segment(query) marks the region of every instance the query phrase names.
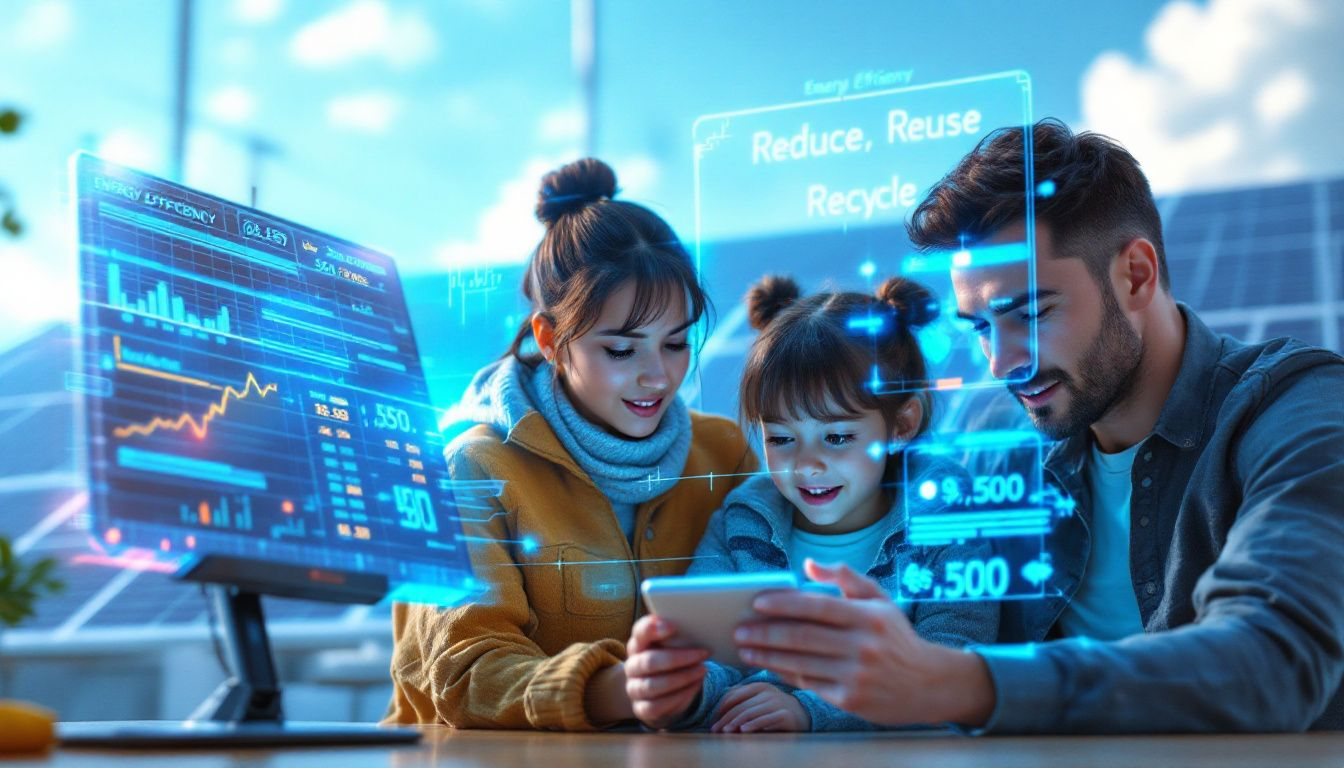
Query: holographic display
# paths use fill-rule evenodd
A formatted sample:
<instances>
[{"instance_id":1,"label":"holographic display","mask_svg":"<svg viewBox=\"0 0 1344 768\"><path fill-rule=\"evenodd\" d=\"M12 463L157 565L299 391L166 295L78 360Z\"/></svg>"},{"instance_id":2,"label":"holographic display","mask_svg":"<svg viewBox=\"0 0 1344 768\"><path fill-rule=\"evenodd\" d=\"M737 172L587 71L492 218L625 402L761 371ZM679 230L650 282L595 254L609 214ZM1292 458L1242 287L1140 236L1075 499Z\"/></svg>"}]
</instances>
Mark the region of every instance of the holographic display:
<instances>
[{"instance_id":1,"label":"holographic display","mask_svg":"<svg viewBox=\"0 0 1344 768\"><path fill-rule=\"evenodd\" d=\"M867 388L881 395L929 391L935 416L932 432L904 449L905 474L897 513L906 515L908 542L897 598L906 601L1034 598L1046 593L1052 568L1045 544L1058 516L1071 513L1071 502L1042 484L1043 439L1034 431L966 430L970 424L994 422L966 412L1005 386L1030 381L1038 367L1034 214L1036 198L1055 193L1051 182L1036 183L1031 160L1031 82L1026 72L1012 72L709 115L695 123L696 259L723 318L700 352L700 378L690 380L682 392L708 411L736 412L736 390L708 383L740 380L744 354L752 339L741 296L765 274L790 273L808 292L823 290L873 291L886 277L904 276L927 286L934 298L934 320L915 331L927 364L927 376L918 380L884 380L875 364ZM906 225L931 188L995 130L1021 131L1025 142L1021 189L1025 231L1019 242L976 241L970 236L942 250L916 251L906 235ZM856 335L888 333L899 317L871 313L849 319L849 327ZM984 556L946 560L947 545ZM879 445L874 460L886 459ZM1003 367L991 371L991 357Z\"/></svg>"},{"instance_id":2,"label":"holographic display","mask_svg":"<svg viewBox=\"0 0 1344 768\"><path fill-rule=\"evenodd\" d=\"M79 388L85 393L96 544L114 556L146 556L182 568L208 554L385 576L393 598L452 604L473 591L468 554L442 454L443 440L437 429L395 265L390 258L356 244L80 153L73 161L82 290Z\"/></svg>"},{"instance_id":3,"label":"holographic display","mask_svg":"<svg viewBox=\"0 0 1344 768\"><path fill-rule=\"evenodd\" d=\"M1072 513L1043 482L1043 442L1035 431L990 431L953 435L936 435L916 440L903 453L906 484L902 499L907 525L908 552L901 561L900 600L969 600L1030 598L1045 595L1045 583L1052 571L1044 540L1060 516ZM964 542L984 543L982 558L942 561L938 548Z\"/></svg>"},{"instance_id":4,"label":"holographic display","mask_svg":"<svg viewBox=\"0 0 1344 768\"><path fill-rule=\"evenodd\" d=\"M938 319L917 333L929 365L928 378L918 381L873 381L876 392L991 388L1029 379L1035 369L1034 323L1027 345L1031 361L1000 380L990 375L977 333L957 316L953 269L986 263L977 244L968 242L940 254L914 253L905 234L905 223L931 186L993 130L1003 128L1025 130L1031 123L1031 81L1024 71L704 116L695 122L696 259L719 307L738 308L744 291L764 273L790 271L808 291L829 287L867 292L887 277L905 275L930 288L939 306ZM701 355L705 381L734 380L740 371L740 344L711 338ZM994 260L1016 265L1034 307L1034 232L1028 228L1026 241L993 253ZM732 391L702 391L691 388L706 410L733 413ZM731 336L743 332L746 312L725 311L719 333ZM1031 222L1035 190L1028 151L1023 186L1027 222ZM859 331L873 318L854 318Z\"/></svg>"}]
</instances>

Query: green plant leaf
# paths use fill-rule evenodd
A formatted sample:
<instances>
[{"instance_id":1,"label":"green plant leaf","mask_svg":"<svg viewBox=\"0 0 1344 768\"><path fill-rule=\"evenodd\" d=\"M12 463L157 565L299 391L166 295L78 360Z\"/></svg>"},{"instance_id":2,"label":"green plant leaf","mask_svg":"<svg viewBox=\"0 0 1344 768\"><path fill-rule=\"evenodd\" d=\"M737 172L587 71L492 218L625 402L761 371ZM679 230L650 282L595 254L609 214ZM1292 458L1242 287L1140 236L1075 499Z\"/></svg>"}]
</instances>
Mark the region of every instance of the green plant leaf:
<instances>
[{"instance_id":1,"label":"green plant leaf","mask_svg":"<svg viewBox=\"0 0 1344 768\"><path fill-rule=\"evenodd\" d=\"M7 134L12 134L17 132L22 122L22 116L17 110L11 109L5 109L0 112L0 133Z\"/></svg>"},{"instance_id":2,"label":"green plant leaf","mask_svg":"<svg viewBox=\"0 0 1344 768\"><path fill-rule=\"evenodd\" d=\"M0 228L2 228L11 235L16 237L22 234L24 227L23 222L16 216L12 210L6 210L0 220Z\"/></svg>"},{"instance_id":3,"label":"green plant leaf","mask_svg":"<svg viewBox=\"0 0 1344 768\"><path fill-rule=\"evenodd\" d=\"M64 583L53 575L59 564L55 558L42 558L30 566L25 565L15 554L8 539L0 536L0 623L13 627L35 614L34 604L41 596L58 593L64 589Z\"/></svg>"}]
</instances>

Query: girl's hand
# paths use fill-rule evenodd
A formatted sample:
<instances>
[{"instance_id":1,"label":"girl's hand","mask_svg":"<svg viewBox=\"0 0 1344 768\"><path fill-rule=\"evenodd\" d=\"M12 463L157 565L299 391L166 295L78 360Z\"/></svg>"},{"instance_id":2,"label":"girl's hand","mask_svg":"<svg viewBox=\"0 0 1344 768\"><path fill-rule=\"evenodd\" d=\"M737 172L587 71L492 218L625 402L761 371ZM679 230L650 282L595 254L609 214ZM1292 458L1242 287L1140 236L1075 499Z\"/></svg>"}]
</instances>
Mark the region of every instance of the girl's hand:
<instances>
[{"instance_id":1,"label":"girl's hand","mask_svg":"<svg viewBox=\"0 0 1344 768\"><path fill-rule=\"evenodd\" d=\"M795 697L768 683L756 682L731 688L724 696L719 705L719 716L711 728L711 732L728 733L743 733L777 731L807 731L811 728L810 718Z\"/></svg>"},{"instance_id":2,"label":"girl's hand","mask_svg":"<svg viewBox=\"0 0 1344 768\"><path fill-rule=\"evenodd\" d=\"M625 663L626 690L636 717L651 728L665 728L680 720L693 706L700 692L706 669L703 663L709 656L708 650L689 648L672 649L661 647L663 643L676 634L673 624L650 614L637 621L627 644L627 659Z\"/></svg>"}]
</instances>

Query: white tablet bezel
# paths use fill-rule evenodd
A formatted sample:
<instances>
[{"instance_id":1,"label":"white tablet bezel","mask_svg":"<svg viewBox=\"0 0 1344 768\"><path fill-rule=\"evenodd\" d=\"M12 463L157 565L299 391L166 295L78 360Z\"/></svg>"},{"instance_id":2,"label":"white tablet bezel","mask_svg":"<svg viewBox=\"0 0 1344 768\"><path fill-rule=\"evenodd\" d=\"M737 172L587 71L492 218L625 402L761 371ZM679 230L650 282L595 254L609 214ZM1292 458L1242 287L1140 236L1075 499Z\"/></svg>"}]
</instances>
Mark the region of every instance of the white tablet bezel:
<instances>
[{"instance_id":1,"label":"white tablet bezel","mask_svg":"<svg viewBox=\"0 0 1344 768\"><path fill-rule=\"evenodd\" d=\"M666 647L695 647L710 650L710 660L736 666L747 666L739 657L733 635L738 625L757 616L752 607L755 597L765 591L800 588L800 579L792 571L681 577L663 577L646 579L640 589L650 612L671 623L677 628L677 635L666 643Z\"/></svg>"}]
</instances>

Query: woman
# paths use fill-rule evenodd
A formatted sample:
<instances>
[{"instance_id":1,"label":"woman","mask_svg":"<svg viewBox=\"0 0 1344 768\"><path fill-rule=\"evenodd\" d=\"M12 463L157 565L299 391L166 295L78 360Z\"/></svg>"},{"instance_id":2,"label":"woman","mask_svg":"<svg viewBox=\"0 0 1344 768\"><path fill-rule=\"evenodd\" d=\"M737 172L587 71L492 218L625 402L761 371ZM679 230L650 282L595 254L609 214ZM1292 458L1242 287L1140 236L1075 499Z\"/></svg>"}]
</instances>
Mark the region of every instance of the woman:
<instances>
[{"instance_id":1,"label":"woman","mask_svg":"<svg viewBox=\"0 0 1344 768\"><path fill-rule=\"evenodd\" d=\"M586 730L633 718L623 673L624 644L640 611L637 586L643 578L683 573L711 514L757 462L739 428L728 419L690 412L675 395L690 365L689 333L709 305L688 254L665 221L641 205L615 200L616 176L603 162L585 158L544 177L536 212L547 230L527 269L523 289L534 310L505 357L478 373L469 392L478 424L451 443L445 454L454 481L503 480L503 489L490 511L476 514L465 532L488 543L473 545L473 569L490 591L478 601L452 609L405 605L394 607L393 699L387 720L396 723L443 722L460 727Z\"/></svg>"}]
</instances>

